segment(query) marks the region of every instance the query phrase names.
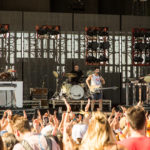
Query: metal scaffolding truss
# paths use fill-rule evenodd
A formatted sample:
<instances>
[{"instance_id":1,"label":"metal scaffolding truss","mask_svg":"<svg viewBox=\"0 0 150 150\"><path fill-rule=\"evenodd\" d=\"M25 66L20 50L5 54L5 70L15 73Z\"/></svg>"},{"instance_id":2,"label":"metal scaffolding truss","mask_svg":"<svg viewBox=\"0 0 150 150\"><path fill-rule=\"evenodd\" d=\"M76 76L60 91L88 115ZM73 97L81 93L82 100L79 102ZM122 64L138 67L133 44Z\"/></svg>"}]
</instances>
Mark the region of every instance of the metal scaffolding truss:
<instances>
[{"instance_id":1,"label":"metal scaffolding truss","mask_svg":"<svg viewBox=\"0 0 150 150\"><path fill-rule=\"evenodd\" d=\"M1 71L6 69L11 68L15 69L15 66L18 58L28 58L32 59L37 58L41 58L49 60L50 58L56 62L56 67L59 74L66 71L68 66L71 66L71 64L67 64L67 60L77 60L77 62L82 60L84 63L85 55L85 37L84 32L62 32L59 38L55 39L51 37L41 39L37 38L36 33L26 32L11 32L5 37L2 36L4 35L0 35L0 58L4 61L0 65ZM147 74L149 67L132 66L131 47L132 41L132 37L131 33L126 32L110 32L109 35L110 48L109 49L109 64L106 66L101 66L101 70L106 73L113 72L122 73L122 78L123 84L127 78L132 77L138 77ZM81 69L84 70L85 66L80 66Z\"/></svg>"}]
</instances>

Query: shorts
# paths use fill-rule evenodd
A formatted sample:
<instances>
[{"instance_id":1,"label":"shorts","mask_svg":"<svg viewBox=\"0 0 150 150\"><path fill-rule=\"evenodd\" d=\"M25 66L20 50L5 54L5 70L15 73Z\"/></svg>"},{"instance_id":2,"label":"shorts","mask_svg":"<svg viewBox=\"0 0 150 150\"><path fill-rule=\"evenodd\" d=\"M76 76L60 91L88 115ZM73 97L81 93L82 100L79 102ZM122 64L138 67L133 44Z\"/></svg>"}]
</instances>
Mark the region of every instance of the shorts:
<instances>
[{"instance_id":1,"label":"shorts","mask_svg":"<svg viewBox=\"0 0 150 150\"><path fill-rule=\"evenodd\" d=\"M92 94L91 96L93 100L98 100L102 99L102 93L94 93L96 94Z\"/></svg>"}]
</instances>

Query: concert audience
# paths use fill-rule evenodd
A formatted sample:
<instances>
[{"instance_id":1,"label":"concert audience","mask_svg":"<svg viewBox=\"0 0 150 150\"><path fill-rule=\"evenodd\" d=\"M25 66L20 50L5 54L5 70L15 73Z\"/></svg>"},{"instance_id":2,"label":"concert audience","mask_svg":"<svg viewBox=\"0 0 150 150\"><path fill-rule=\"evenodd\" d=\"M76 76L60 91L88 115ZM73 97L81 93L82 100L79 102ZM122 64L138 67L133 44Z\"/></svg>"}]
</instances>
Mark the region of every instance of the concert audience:
<instances>
[{"instance_id":1,"label":"concert audience","mask_svg":"<svg viewBox=\"0 0 150 150\"><path fill-rule=\"evenodd\" d=\"M67 110L62 115L61 121L57 119L56 111L53 115L49 113L49 111L42 116L39 110L37 112L37 117L30 121L28 119L25 111L23 111L23 116L17 115L12 116L12 111L10 110L5 111L3 116L0 122L0 150L63 150L150 150L150 116L145 111L140 102L138 105L127 109L121 106L121 110L116 110L113 108L111 113L109 117L105 114L99 111L95 112L89 112L90 102L89 99L84 111L83 110L77 115L71 111L71 107L64 97L64 102L66 106Z\"/></svg>"}]
</instances>

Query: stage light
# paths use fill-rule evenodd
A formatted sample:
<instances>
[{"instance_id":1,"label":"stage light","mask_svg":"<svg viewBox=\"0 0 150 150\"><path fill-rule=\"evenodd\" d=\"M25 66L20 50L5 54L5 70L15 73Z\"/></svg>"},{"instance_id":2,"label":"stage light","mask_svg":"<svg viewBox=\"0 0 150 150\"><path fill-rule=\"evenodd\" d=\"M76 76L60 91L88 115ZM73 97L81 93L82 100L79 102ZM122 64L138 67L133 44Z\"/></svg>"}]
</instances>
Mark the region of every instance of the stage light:
<instances>
[{"instance_id":1,"label":"stage light","mask_svg":"<svg viewBox=\"0 0 150 150\"><path fill-rule=\"evenodd\" d=\"M98 62L98 59L96 57L92 56L88 56L86 59L86 62L90 63L94 63Z\"/></svg>"},{"instance_id":2,"label":"stage light","mask_svg":"<svg viewBox=\"0 0 150 150\"><path fill-rule=\"evenodd\" d=\"M35 27L37 32L37 34L42 35L48 34L47 33L47 27L43 25L44 26L37 26Z\"/></svg>"},{"instance_id":3,"label":"stage light","mask_svg":"<svg viewBox=\"0 0 150 150\"><path fill-rule=\"evenodd\" d=\"M7 24L0 24L0 34L6 34L9 30L9 25Z\"/></svg>"},{"instance_id":4,"label":"stage light","mask_svg":"<svg viewBox=\"0 0 150 150\"><path fill-rule=\"evenodd\" d=\"M150 63L150 56L146 56L145 58L145 62L148 63Z\"/></svg>"},{"instance_id":5,"label":"stage light","mask_svg":"<svg viewBox=\"0 0 150 150\"><path fill-rule=\"evenodd\" d=\"M141 57L135 56L133 59L134 62L143 62L143 58Z\"/></svg>"},{"instance_id":6,"label":"stage light","mask_svg":"<svg viewBox=\"0 0 150 150\"><path fill-rule=\"evenodd\" d=\"M96 42L89 42L88 45L88 47L86 48L96 51L99 46L100 45Z\"/></svg>"},{"instance_id":7,"label":"stage light","mask_svg":"<svg viewBox=\"0 0 150 150\"><path fill-rule=\"evenodd\" d=\"M94 35L92 30L89 29L87 32L88 37L89 36L93 36ZM96 35L96 34L95 33L95 35Z\"/></svg>"},{"instance_id":8,"label":"stage light","mask_svg":"<svg viewBox=\"0 0 150 150\"><path fill-rule=\"evenodd\" d=\"M89 56L86 58L86 62L91 63L97 63L109 61L108 57L107 59L106 56L101 55L99 59L97 59L97 58L93 56Z\"/></svg>"},{"instance_id":9,"label":"stage light","mask_svg":"<svg viewBox=\"0 0 150 150\"><path fill-rule=\"evenodd\" d=\"M86 26L85 30L87 35L90 36L96 36L97 34L97 32L96 27L91 27L87 28Z\"/></svg>"},{"instance_id":10,"label":"stage light","mask_svg":"<svg viewBox=\"0 0 150 150\"><path fill-rule=\"evenodd\" d=\"M146 49L150 49L150 43L147 43L146 45Z\"/></svg>"},{"instance_id":11,"label":"stage light","mask_svg":"<svg viewBox=\"0 0 150 150\"><path fill-rule=\"evenodd\" d=\"M48 26L47 31L48 34L51 35L56 35L60 34L60 27L58 26Z\"/></svg>"},{"instance_id":12,"label":"stage light","mask_svg":"<svg viewBox=\"0 0 150 150\"><path fill-rule=\"evenodd\" d=\"M108 27L85 27L86 34L89 36L98 36L96 35L103 36L108 36Z\"/></svg>"},{"instance_id":13,"label":"stage light","mask_svg":"<svg viewBox=\"0 0 150 150\"><path fill-rule=\"evenodd\" d=\"M56 35L60 34L60 26L50 26L46 25L38 26L38 24L35 28L37 32L37 34L42 35L48 34L49 35Z\"/></svg>"},{"instance_id":14,"label":"stage light","mask_svg":"<svg viewBox=\"0 0 150 150\"><path fill-rule=\"evenodd\" d=\"M144 37L145 33L144 30L138 29L134 28L136 29L133 29L133 36L136 37Z\"/></svg>"},{"instance_id":15,"label":"stage light","mask_svg":"<svg viewBox=\"0 0 150 150\"><path fill-rule=\"evenodd\" d=\"M109 40L108 28L106 27L85 27L85 33L86 37L85 35L86 41L86 61L87 65L97 65L101 66L102 65L106 65L106 61L109 61L108 57L109 53L108 48L109 50L110 44L108 40ZM97 57L92 57L95 56Z\"/></svg>"},{"instance_id":16,"label":"stage light","mask_svg":"<svg viewBox=\"0 0 150 150\"><path fill-rule=\"evenodd\" d=\"M132 64L134 65L141 66L145 66L143 65L147 66L149 65L150 67L150 59L149 55L150 49L150 39L149 41L150 35L150 29L142 28L133 28L132 31L132 49L133 47L132 52ZM137 64L134 63L137 62Z\"/></svg>"},{"instance_id":17,"label":"stage light","mask_svg":"<svg viewBox=\"0 0 150 150\"><path fill-rule=\"evenodd\" d=\"M104 62L109 61L108 57L107 59L106 56L101 55L99 59L100 62Z\"/></svg>"},{"instance_id":18,"label":"stage light","mask_svg":"<svg viewBox=\"0 0 150 150\"><path fill-rule=\"evenodd\" d=\"M108 36L108 28L106 27L100 27L102 28L98 28L98 35L101 36Z\"/></svg>"},{"instance_id":19,"label":"stage light","mask_svg":"<svg viewBox=\"0 0 150 150\"><path fill-rule=\"evenodd\" d=\"M100 48L103 49L109 49L110 45L109 42L102 42L104 43L100 43Z\"/></svg>"},{"instance_id":20,"label":"stage light","mask_svg":"<svg viewBox=\"0 0 150 150\"><path fill-rule=\"evenodd\" d=\"M135 43L135 45L134 46L137 51L142 51L146 49L146 46L147 44L139 42L140 43Z\"/></svg>"},{"instance_id":21,"label":"stage light","mask_svg":"<svg viewBox=\"0 0 150 150\"><path fill-rule=\"evenodd\" d=\"M145 35L145 37L150 37L150 29L147 29Z\"/></svg>"}]
</instances>

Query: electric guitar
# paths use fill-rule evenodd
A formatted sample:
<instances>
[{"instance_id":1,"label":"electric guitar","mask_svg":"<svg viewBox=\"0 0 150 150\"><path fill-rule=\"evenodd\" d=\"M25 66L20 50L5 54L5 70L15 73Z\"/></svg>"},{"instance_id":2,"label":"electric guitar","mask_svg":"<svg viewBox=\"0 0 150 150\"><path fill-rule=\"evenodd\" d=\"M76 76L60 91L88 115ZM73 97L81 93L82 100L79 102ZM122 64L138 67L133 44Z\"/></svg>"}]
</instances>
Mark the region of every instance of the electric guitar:
<instances>
[{"instance_id":1,"label":"electric guitar","mask_svg":"<svg viewBox=\"0 0 150 150\"><path fill-rule=\"evenodd\" d=\"M104 87L104 88L100 86L97 86L93 85L95 86L90 86L89 89L91 94L98 93L99 93L103 90L115 90L119 88L115 86L111 87Z\"/></svg>"}]
</instances>

